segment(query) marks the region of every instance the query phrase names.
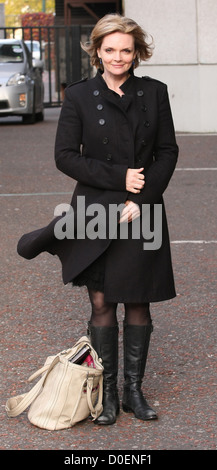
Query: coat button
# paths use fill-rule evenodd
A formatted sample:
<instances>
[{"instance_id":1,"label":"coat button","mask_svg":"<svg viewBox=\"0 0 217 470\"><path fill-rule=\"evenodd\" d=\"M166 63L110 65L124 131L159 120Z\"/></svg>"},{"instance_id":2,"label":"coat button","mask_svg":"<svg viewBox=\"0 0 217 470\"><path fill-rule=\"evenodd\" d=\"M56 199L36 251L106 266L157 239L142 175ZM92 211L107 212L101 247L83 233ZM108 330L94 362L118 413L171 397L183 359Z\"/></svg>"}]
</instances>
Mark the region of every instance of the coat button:
<instances>
[{"instance_id":1,"label":"coat button","mask_svg":"<svg viewBox=\"0 0 217 470\"><path fill-rule=\"evenodd\" d=\"M106 144L104 145L108 144L109 140L107 137L104 137L103 140L103 144Z\"/></svg>"},{"instance_id":2,"label":"coat button","mask_svg":"<svg viewBox=\"0 0 217 470\"><path fill-rule=\"evenodd\" d=\"M137 93L137 96L142 97L144 94L143 90L139 90Z\"/></svg>"},{"instance_id":3,"label":"coat button","mask_svg":"<svg viewBox=\"0 0 217 470\"><path fill-rule=\"evenodd\" d=\"M109 162L112 158L112 155L111 154L107 154L106 158Z\"/></svg>"},{"instance_id":4,"label":"coat button","mask_svg":"<svg viewBox=\"0 0 217 470\"><path fill-rule=\"evenodd\" d=\"M97 108L100 112L103 108L103 105L102 104L98 104L97 107Z\"/></svg>"},{"instance_id":5,"label":"coat button","mask_svg":"<svg viewBox=\"0 0 217 470\"><path fill-rule=\"evenodd\" d=\"M101 126L105 125L105 120L104 119L101 119L100 118L99 123Z\"/></svg>"},{"instance_id":6,"label":"coat button","mask_svg":"<svg viewBox=\"0 0 217 470\"><path fill-rule=\"evenodd\" d=\"M144 124L145 127L149 127L150 125L149 121L145 121Z\"/></svg>"},{"instance_id":7,"label":"coat button","mask_svg":"<svg viewBox=\"0 0 217 470\"><path fill-rule=\"evenodd\" d=\"M100 93L99 90L94 90L93 94L95 97L99 96Z\"/></svg>"},{"instance_id":8,"label":"coat button","mask_svg":"<svg viewBox=\"0 0 217 470\"><path fill-rule=\"evenodd\" d=\"M145 140L142 140L141 144L143 144L141 145L145 147L147 144Z\"/></svg>"},{"instance_id":9,"label":"coat button","mask_svg":"<svg viewBox=\"0 0 217 470\"><path fill-rule=\"evenodd\" d=\"M146 105L142 105L142 108L141 106L142 111L146 112L147 110L147 109Z\"/></svg>"}]
</instances>

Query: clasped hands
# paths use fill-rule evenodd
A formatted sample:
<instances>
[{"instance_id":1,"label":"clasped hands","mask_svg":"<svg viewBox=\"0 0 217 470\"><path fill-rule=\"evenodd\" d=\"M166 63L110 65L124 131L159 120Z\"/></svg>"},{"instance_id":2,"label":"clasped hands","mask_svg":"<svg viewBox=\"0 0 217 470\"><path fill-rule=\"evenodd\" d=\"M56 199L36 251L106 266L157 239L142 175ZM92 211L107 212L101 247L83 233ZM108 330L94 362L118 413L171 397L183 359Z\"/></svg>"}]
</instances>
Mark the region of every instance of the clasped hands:
<instances>
[{"instance_id":1,"label":"clasped hands","mask_svg":"<svg viewBox=\"0 0 217 470\"><path fill-rule=\"evenodd\" d=\"M140 192L143 188L145 184L145 178L142 172L145 168L142 168L138 169L128 169L126 175L126 190L135 194L139 194ZM121 223L126 222L131 222L136 218L140 216L140 211L139 206L135 203L129 200L128 199L125 203L125 207L122 212L121 217L119 222Z\"/></svg>"}]
</instances>

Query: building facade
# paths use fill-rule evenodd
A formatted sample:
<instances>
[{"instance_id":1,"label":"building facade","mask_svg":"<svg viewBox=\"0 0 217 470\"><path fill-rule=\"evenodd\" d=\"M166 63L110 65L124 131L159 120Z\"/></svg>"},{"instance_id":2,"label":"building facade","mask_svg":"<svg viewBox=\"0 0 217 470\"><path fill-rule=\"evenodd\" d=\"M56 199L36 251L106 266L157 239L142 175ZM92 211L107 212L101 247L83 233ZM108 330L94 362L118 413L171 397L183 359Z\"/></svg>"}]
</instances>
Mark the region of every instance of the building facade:
<instances>
[{"instance_id":1,"label":"building facade","mask_svg":"<svg viewBox=\"0 0 217 470\"><path fill-rule=\"evenodd\" d=\"M147 32L153 36L155 47L154 54L150 61L144 63L135 71L138 76L147 75L167 83L176 131L194 133L217 133L217 0L124 0L124 14L138 22Z\"/></svg>"}]
</instances>

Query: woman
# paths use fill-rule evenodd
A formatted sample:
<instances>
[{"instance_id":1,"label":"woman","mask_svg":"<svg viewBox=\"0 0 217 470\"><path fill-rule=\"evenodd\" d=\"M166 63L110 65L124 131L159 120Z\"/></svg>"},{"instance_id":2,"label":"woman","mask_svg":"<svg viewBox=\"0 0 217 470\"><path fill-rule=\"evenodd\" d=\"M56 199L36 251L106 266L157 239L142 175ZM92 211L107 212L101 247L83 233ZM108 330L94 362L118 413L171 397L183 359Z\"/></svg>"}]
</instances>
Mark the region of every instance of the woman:
<instances>
[{"instance_id":1,"label":"woman","mask_svg":"<svg viewBox=\"0 0 217 470\"><path fill-rule=\"evenodd\" d=\"M56 168L77 181L71 204L77 219L74 238L68 237L61 240L54 237L53 232L61 218L56 219L46 227L23 236L18 245L18 253L29 259L45 250L58 255L62 263L64 284L70 282L78 286L87 285L92 310L89 326L89 332L93 346L102 359L104 367L104 381L103 412L96 422L103 425L115 423L119 408L119 401L117 385L118 365L118 326L116 312L118 303L123 303L125 308L124 331L124 389L122 405L125 412L133 412L138 419L148 420L157 418L156 412L149 406L141 390L152 328L149 304L175 297L175 291L166 218L162 196L174 171L178 154L166 85L148 77L139 78L134 76L133 70L141 60L147 60L152 54L151 46L146 42L147 35L135 21L113 13L101 19L93 29L89 45L82 47L90 54L92 64L98 68L96 76L67 87L58 125L55 148ZM138 237L133 231L133 222L141 220L148 206L152 220L156 203L162 206L162 243L156 248L146 246L141 225ZM85 204L86 226L92 218L88 209L93 204L98 204L106 210L106 237L87 236L86 232L80 234L78 220L81 209L80 200ZM122 205L123 210L113 233L108 224L111 207ZM128 229L127 237L120 236L123 223Z\"/></svg>"}]
</instances>

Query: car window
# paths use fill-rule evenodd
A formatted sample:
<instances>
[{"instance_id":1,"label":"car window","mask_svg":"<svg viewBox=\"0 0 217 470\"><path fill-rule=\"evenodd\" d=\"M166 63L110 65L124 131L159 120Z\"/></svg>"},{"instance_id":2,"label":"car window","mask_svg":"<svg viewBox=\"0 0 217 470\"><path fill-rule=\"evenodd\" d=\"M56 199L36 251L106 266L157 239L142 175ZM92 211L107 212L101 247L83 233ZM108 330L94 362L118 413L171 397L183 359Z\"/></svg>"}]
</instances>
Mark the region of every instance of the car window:
<instances>
[{"instance_id":1,"label":"car window","mask_svg":"<svg viewBox=\"0 0 217 470\"><path fill-rule=\"evenodd\" d=\"M0 42L0 62L3 63L15 63L19 62L20 63L24 61L23 51L21 45L18 43L9 44L5 44Z\"/></svg>"},{"instance_id":2,"label":"car window","mask_svg":"<svg viewBox=\"0 0 217 470\"><path fill-rule=\"evenodd\" d=\"M39 46L37 43L33 43L33 51L40 51L40 47Z\"/></svg>"},{"instance_id":3,"label":"car window","mask_svg":"<svg viewBox=\"0 0 217 470\"><path fill-rule=\"evenodd\" d=\"M27 45L27 46L31 52L31 48L32 46L32 50L35 51L39 51L40 53L40 47L39 43L33 42L32 41L32 45L31 45L31 41L27 42L29 41L25 41Z\"/></svg>"}]
</instances>

